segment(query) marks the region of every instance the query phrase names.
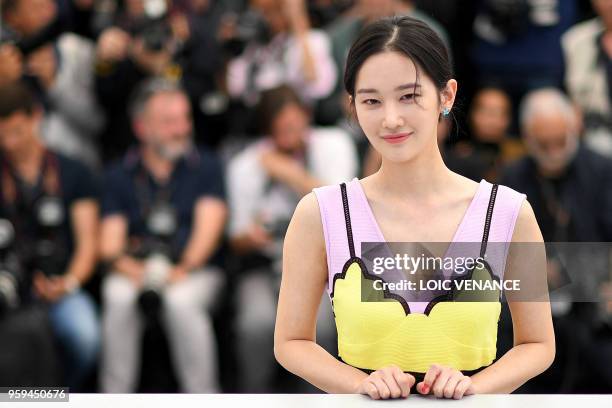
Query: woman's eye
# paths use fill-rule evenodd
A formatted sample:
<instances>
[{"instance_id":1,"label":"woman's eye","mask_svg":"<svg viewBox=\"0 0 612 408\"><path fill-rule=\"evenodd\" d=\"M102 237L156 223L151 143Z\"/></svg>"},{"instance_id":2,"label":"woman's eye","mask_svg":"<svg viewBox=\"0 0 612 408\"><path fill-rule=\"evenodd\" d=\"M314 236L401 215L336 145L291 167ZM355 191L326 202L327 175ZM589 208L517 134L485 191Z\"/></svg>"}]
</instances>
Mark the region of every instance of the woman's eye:
<instances>
[{"instance_id":1,"label":"woman's eye","mask_svg":"<svg viewBox=\"0 0 612 408\"><path fill-rule=\"evenodd\" d=\"M418 96L415 94L406 94L401 97L401 100L409 100L409 101L413 100Z\"/></svg>"},{"instance_id":2,"label":"woman's eye","mask_svg":"<svg viewBox=\"0 0 612 408\"><path fill-rule=\"evenodd\" d=\"M373 105L379 102L375 99L365 99L367 100L363 100L362 103L368 105Z\"/></svg>"}]
</instances>

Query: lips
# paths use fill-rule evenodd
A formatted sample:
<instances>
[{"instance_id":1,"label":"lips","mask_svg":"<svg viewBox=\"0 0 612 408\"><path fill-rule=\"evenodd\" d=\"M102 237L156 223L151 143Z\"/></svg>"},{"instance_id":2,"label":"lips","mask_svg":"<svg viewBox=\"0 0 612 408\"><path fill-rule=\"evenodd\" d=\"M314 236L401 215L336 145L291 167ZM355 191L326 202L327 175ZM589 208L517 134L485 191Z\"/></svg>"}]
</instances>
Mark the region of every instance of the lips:
<instances>
[{"instance_id":1,"label":"lips","mask_svg":"<svg viewBox=\"0 0 612 408\"><path fill-rule=\"evenodd\" d=\"M410 132L408 133L403 133L393 134L382 136L383 140L384 140L389 143L394 144L400 143L404 141L410 137L413 133L414 132Z\"/></svg>"}]
</instances>

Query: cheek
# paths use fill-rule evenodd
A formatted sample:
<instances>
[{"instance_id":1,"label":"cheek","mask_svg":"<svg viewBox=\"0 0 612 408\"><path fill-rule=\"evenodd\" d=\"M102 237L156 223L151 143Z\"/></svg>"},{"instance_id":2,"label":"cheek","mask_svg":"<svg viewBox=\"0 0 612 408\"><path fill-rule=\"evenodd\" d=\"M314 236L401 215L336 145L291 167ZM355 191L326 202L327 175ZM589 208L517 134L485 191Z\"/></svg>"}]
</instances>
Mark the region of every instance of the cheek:
<instances>
[{"instance_id":1,"label":"cheek","mask_svg":"<svg viewBox=\"0 0 612 408\"><path fill-rule=\"evenodd\" d=\"M355 118L366 134L372 131L377 129L381 126L383 118L382 109L368 109L360 107L355 107L354 114Z\"/></svg>"},{"instance_id":2,"label":"cheek","mask_svg":"<svg viewBox=\"0 0 612 408\"><path fill-rule=\"evenodd\" d=\"M4 149L11 150L13 150L20 146L20 140L24 139L25 134L18 134L13 132L5 134L0 140L0 143Z\"/></svg>"}]
</instances>

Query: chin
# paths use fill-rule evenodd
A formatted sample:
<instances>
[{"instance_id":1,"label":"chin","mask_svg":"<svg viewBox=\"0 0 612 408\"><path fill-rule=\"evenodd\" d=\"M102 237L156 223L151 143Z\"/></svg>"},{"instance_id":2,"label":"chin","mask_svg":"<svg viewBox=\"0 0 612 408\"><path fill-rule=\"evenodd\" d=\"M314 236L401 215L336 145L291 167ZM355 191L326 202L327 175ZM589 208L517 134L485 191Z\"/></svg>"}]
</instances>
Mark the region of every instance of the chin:
<instances>
[{"instance_id":1,"label":"chin","mask_svg":"<svg viewBox=\"0 0 612 408\"><path fill-rule=\"evenodd\" d=\"M400 151L394 152L385 151L381 154L385 159L391 162L399 164L412 161L417 155L415 151L409 150L410 151L398 152Z\"/></svg>"}]
</instances>

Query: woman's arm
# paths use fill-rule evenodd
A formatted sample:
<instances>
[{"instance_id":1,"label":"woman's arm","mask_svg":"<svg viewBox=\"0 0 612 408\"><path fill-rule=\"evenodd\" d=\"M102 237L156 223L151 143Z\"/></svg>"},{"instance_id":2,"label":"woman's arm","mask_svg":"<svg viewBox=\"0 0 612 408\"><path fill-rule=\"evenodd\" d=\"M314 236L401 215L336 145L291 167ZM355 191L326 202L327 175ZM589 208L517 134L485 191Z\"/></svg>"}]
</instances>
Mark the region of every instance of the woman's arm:
<instances>
[{"instance_id":1,"label":"woman's arm","mask_svg":"<svg viewBox=\"0 0 612 408\"><path fill-rule=\"evenodd\" d=\"M284 243L283 258L283 269L275 329L274 352L277 360L284 368L309 382L320 389L329 393L357 393L360 384L368 375L355 368L340 362L316 343L316 315L327 280L326 252L322 227L317 201L314 193L310 193L301 200L296 209L287 231Z\"/></svg>"},{"instance_id":2,"label":"woman's arm","mask_svg":"<svg viewBox=\"0 0 612 408\"><path fill-rule=\"evenodd\" d=\"M525 201L520 210L514 232L504 279L519 279L522 290L529 291L529 296L524 292L517 294L513 302L512 295L507 295L513 323L514 339L514 346L495 363L471 377L476 393L510 393L532 378L546 370L553 362L555 355L555 340L546 280L546 258L543 239L531 206ZM542 296L536 300L535 296Z\"/></svg>"}]
</instances>

